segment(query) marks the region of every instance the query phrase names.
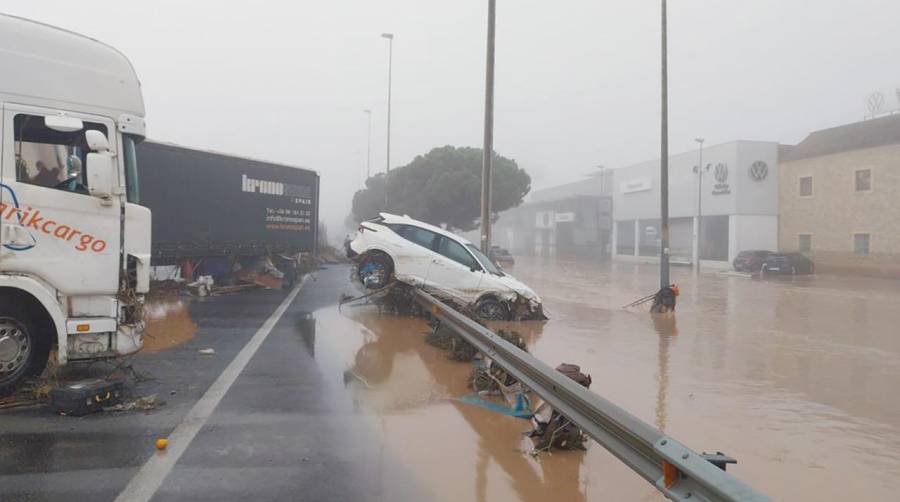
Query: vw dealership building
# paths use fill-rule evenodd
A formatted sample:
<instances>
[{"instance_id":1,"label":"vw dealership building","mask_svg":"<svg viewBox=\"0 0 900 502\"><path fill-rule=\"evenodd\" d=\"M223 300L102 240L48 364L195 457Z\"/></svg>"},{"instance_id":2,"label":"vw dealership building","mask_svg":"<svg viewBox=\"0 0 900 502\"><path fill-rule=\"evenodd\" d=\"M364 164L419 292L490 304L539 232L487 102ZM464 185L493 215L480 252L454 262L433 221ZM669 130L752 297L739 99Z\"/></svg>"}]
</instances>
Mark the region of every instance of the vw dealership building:
<instances>
[{"instance_id":1,"label":"vw dealership building","mask_svg":"<svg viewBox=\"0 0 900 502\"><path fill-rule=\"evenodd\" d=\"M700 152L696 150L669 157L669 180L670 256L674 263L695 263L699 256L703 264L728 266L739 251L754 249L778 249L778 142L735 141L703 148L703 168L698 171ZM657 261L660 251L660 161L656 160L615 169L613 201L613 256L620 259Z\"/></svg>"}]
</instances>

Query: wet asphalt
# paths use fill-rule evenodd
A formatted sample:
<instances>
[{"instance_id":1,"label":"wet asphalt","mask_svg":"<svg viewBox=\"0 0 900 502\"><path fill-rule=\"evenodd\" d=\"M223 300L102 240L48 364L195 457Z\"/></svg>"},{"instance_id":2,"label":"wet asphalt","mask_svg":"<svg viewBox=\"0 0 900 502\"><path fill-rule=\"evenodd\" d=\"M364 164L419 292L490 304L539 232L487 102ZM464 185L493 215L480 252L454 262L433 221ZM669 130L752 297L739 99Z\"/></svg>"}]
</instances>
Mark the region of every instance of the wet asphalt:
<instances>
[{"instance_id":1,"label":"wet asphalt","mask_svg":"<svg viewBox=\"0 0 900 502\"><path fill-rule=\"evenodd\" d=\"M405 476L370 435L346 395L326 384L314 358L314 336L337 336L333 333L317 333L310 312L337 303L341 293L353 293L346 266L331 266L314 273L238 377L155 494L153 501L184 500L383 500L382 478L388 470L394 480ZM256 290L237 294L199 299L190 303L190 315L198 327L193 339L179 347L158 353L137 355L129 361L137 374L150 379L133 384L132 395L159 394L167 403L156 410L120 413L101 413L79 418L53 415L47 408L0 411L0 501L77 500L81 502L114 500L155 451L155 439L167 437L287 295L287 291ZM418 498L411 481L408 495L392 490L390 500ZM88 374L104 371L102 365L76 370ZM217 354L203 357L197 351L212 347Z\"/></svg>"}]
</instances>

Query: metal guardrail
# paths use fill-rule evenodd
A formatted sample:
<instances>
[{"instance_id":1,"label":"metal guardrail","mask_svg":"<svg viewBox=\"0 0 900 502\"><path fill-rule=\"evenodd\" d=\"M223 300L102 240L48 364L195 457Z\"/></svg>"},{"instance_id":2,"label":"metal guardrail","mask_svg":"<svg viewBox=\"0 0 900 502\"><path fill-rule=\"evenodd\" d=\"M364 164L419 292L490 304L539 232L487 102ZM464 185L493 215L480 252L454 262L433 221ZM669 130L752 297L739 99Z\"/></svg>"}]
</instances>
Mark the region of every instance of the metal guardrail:
<instances>
[{"instance_id":1,"label":"metal guardrail","mask_svg":"<svg viewBox=\"0 0 900 502\"><path fill-rule=\"evenodd\" d=\"M607 400L590 391L526 352L519 349L499 336L420 289L415 289L415 300L433 315L502 367L525 386L530 389L670 499L674 500L725 501L772 501L768 497L730 475L693 450Z\"/></svg>"}]
</instances>

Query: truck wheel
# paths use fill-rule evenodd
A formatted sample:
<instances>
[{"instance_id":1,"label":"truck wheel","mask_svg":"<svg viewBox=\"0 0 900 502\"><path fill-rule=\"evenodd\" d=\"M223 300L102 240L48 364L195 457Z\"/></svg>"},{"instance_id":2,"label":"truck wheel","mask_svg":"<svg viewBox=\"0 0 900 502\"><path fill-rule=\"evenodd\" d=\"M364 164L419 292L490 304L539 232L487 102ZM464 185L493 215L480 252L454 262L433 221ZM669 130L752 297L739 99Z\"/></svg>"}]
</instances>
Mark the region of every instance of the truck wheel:
<instances>
[{"instance_id":1,"label":"truck wheel","mask_svg":"<svg viewBox=\"0 0 900 502\"><path fill-rule=\"evenodd\" d=\"M0 395L10 393L24 378L41 373L46 365L49 352L49 343L38 333L37 324L19 302L14 308L6 297L0 296Z\"/></svg>"},{"instance_id":2,"label":"truck wheel","mask_svg":"<svg viewBox=\"0 0 900 502\"><path fill-rule=\"evenodd\" d=\"M510 315L509 310L506 305L494 298L489 297L480 300L476 306L476 312L479 318L485 320L492 320L505 321L509 320Z\"/></svg>"}]
</instances>

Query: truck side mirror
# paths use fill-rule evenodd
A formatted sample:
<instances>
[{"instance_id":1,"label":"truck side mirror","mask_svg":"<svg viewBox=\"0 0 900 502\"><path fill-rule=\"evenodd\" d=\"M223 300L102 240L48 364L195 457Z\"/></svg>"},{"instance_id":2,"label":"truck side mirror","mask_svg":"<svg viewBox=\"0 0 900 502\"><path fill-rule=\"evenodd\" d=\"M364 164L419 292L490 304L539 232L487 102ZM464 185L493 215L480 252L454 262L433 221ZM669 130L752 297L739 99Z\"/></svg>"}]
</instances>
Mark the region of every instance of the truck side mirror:
<instances>
[{"instance_id":1,"label":"truck side mirror","mask_svg":"<svg viewBox=\"0 0 900 502\"><path fill-rule=\"evenodd\" d=\"M87 145L93 152L87 154L86 165L89 191L92 196L104 199L109 199L113 192L115 173L114 157L109 150L109 143L107 138L102 132L95 130L87 130L85 134Z\"/></svg>"}]
</instances>

